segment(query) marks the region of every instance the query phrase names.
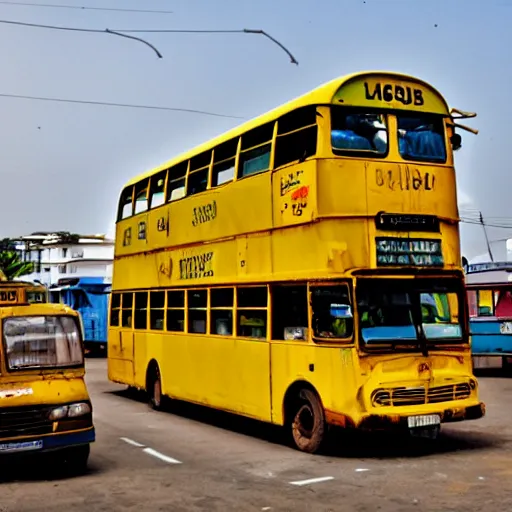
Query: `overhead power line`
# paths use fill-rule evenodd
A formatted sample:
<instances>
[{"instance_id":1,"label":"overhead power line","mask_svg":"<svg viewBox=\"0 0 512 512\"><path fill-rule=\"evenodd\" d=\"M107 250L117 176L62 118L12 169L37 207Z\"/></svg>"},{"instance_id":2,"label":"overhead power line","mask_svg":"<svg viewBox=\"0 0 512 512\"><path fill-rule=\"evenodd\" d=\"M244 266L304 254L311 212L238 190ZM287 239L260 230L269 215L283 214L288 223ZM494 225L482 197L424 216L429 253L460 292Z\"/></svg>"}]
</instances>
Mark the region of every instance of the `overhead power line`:
<instances>
[{"instance_id":1,"label":"overhead power line","mask_svg":"<svg viewBox=\"0 0 512 512\"><path fill-rule=\"evenodd\" d=\"M198 30L176 29L117 29L113 30L108 28L104 29L95 29L60 26L48 25L8 20L0 20L0 23L36 28L66 31L84 32L91 33L105 33L136 40L150 47L156 53L159 58L163 58L161 54L155 46L143 39L129 34L134 33L186 33L197 34L201 33L206 34L252 34L264 36L284 51L289 57L292 63L298 65L298 62L292 53L285 46L272 36L263 30L259 29L214 30Z\"/></svg>"},{"instance_id":2,"label":"overhead power line","mask_svg":"<svg viewBox=\"0 0 512 512\"><path fill-rule=\"evenodd\" d=\"M4 93L0 93L0 97L21 99L54 102L92 105L116 107L128 108L145 109L171 111L197 114L234 119L246 119L243 117L230 115L194 109L172 107L131 104L83 100L58 98L44 97L24 95L20 95Z\"/></svg>"},{"instance_id":3,"label":"overhead power line","mask_svg":"<svg viewBox=\"0 0 512 512\"><path fill-rule=\"evenodd\" d=\"M55 26L30 23L13 21L7 20L0 20L0 23L7 24L23 26L27 27L48 29L66 31L71 31L93 33L105 33L118 36L136 40L148 46L156 53L159 58L162 58L162 56L156 47L144 39L133 36L126 34L122 34L116 31L111 30L107 28L103 30L97 29L89 29L70 27Z\"/></svg>"},{"instance_id":4,"label":"overhead power line","mask_svg":"<svg viewBox=\"0 0 512 512\"><path fill-rule=\"evenodd\" d=\"M124 12L141 13L164 14L172 14L174 11L158 10L134 9L122 8L93 7L85 6L80 6L64 4L48 4L25 2L19 2L4 0L0 0L0 4L15 6L30 7L55 8L81 10L107 11Z\"/></svg>"},{"instance_id":5,"label":"overhead power line","mask_svg":"<svg viewBox=\"0 0 512 512\"><path fill-rule=\"evenodd\" d=\"M263 36L267 38L283 50L289 57L292 63L298 65L299 63L291 52L281 43L279 41L263 30L259 29L245 29L217 30L213 29L209 30L191 29L116 29L116 32L129 33L170 33L211 34L254 34Z\"/></svg>"}]
</instances>

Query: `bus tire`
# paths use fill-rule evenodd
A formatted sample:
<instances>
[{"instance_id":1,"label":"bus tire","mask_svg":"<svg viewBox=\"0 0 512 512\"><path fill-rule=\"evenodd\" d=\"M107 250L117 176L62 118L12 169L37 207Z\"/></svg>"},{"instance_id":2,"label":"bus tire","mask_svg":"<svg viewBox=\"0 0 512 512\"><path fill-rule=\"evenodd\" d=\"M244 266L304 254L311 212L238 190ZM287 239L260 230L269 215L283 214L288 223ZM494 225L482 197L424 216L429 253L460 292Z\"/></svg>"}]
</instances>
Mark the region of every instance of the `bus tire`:
<instances>
[{"instance_id":1,"label":"bus tire","mask_svg":"<svg viewBox=\"0 0 512 512\"><path fill-rule=\"evenodd\" d=\"M148 370L147 390L149 398L149 404L152 409L157 410L162 410L162 392L161 377L158 365L155 364L153 367Z\"/></svg>"},{"instance_id":2,"label":"bus tire","mask_svg":"<svg viewBox=\"0 0 512 512\"><path fill-rule=\"evenodd\" d=\"M315 453L319 451L324 442L327 433L324 410L321 403L316 393L309 389L301 389L296 397L295 406L293 410L290 425L292 438L295 445L299 450L308 453Z\"/></svg>"}]
</instances>

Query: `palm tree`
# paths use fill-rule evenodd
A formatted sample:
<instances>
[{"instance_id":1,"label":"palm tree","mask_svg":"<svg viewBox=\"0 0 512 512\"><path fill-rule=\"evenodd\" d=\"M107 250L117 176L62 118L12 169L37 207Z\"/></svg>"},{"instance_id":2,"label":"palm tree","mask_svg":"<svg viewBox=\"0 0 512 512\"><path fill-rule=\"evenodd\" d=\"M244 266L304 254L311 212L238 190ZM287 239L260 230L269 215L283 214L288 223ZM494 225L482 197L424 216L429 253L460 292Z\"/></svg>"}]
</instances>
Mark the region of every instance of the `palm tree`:
<instances>
[{"instance_id":1,"label":"palm tree","mask_svg":"<svg viewBox=\"0 0 512 512\"><path fill-rule=\"evenodd\" d=\"M33 262L26 262L22 260L18 252L11 250L0 250L0 270L5 276L9 280L29 274L33 272L34 266Z\"/></svg>"}]
</instances>

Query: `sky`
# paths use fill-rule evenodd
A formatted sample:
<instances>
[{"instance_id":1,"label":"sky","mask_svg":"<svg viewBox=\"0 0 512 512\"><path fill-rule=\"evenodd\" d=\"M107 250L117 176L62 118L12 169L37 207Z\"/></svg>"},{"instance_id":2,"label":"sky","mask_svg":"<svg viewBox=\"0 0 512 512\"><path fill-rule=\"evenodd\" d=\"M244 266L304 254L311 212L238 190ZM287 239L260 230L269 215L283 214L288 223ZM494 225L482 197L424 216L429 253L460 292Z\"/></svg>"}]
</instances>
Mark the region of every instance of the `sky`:
<instances>
[{"instance_id":1,"label":"sky","mask_svg":"<svg viewBox=\"0 0 512 512\"><path fill-rule=\"evenodd\" d=\"M462 131L463 147L455 157L461 218L474 221L481 210L486 224L504 227L487 227L492 248L499 254L500 240L512 236L511 173L507 164L510 128L506 122L510 113L512 0L178 0L22 0L27 2L121 9L171 10L173 14L68 9L0 4L0 20L97 29L263 29L288 47L300 63L293 66L284 52L261 36L242 34L138 34L156 46L163 56L160 60L150 48L135 41L106 34L59 31L2 24L0 31L0 60L2 68L0 87L0 113L4 122L0 125L1 165L0 237L17 236L37 231L72 231L86 234L111 233L119 194L125 181L241 123L239 119L180 112L36 101L1 96L7 94L183 108L246 118L254 117L327 81L357 71L377 69L412 74L432 84L445 96L450 106L479 113L477 118L466 123L479 130L477 136ZM483 227L465 222L461 226L463 253L469 258L486 252Z\"/></svg>"}]
</instances>

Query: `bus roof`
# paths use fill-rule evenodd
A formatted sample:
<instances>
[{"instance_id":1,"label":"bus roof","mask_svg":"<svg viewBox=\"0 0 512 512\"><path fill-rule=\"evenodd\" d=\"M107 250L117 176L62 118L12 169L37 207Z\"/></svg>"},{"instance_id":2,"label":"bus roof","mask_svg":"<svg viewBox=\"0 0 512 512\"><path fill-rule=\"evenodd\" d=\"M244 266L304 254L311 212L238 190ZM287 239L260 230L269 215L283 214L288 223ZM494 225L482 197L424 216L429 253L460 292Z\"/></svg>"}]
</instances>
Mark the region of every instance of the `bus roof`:
<instances>
[{"instance_id":1,"label":"bus roof","mask_svg":"<svg viewBox=\"0 0 512 512\"><path fill-rule=\"evenodd\" d=\"M275 120L286 113L302 107L333 104L333 99L340 88L358 79L382 77L398 81L405 81L411 83L415 83L424 87L436 97L442 114L449 115L449 108L444 98L438 91L425 81L409 75L386 71L364 71L343 76L328 82L303 95L292 100L268 112L254 118L184 153L147 172L137 176L125 184L125 188L135 184L142 180L181 162L239 136L252 129Z\"/></svg>"}]
</instances>

